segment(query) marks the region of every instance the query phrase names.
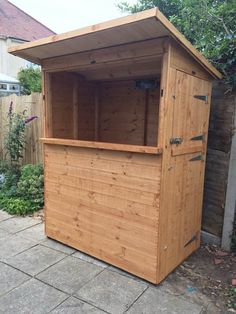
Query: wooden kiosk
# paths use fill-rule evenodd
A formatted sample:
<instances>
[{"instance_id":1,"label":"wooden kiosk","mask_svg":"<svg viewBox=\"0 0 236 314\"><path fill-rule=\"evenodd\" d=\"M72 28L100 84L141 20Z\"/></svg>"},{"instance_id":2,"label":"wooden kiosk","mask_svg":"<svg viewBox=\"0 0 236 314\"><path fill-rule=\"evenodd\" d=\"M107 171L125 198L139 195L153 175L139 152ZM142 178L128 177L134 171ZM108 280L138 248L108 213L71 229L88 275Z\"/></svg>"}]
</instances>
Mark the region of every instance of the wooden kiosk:
<instances>
[{"instance_id":1,"label":"wooden kiosk","mask_svg":"<svg viewBox=\"0 0 236 314\"><path fill-rule=\"evenodd\" d=\"M199 246L204 175L211 94L211 80L221 78L220 73L187 41L156 8L144 12L29 43L10 48L10 53L42 65L44 88L43 95L45 110L45 135L42 140L44 144L46 235L134 274L154 283L158 283Z\"/></svg>"}]
</instances>

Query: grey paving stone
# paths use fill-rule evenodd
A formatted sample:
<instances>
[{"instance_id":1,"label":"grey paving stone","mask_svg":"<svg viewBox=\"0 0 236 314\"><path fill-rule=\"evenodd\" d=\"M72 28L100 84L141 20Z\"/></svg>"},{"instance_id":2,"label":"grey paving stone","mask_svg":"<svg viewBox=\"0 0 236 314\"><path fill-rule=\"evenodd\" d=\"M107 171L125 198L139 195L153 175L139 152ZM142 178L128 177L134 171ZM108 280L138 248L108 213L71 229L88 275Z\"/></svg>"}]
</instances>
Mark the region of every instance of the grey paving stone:
<instances>
[{"instance_id":1,"label":"grey paving stone","mask_svg":"<svg viewBox=\"0 0 236 314\"><path fill-rule=\"evenodd\" d=\"M0 298L0 313L9 314L32 314L30 313L39 314L43 314L47 313L53 309L62 302L69 296L35 279L31 279L15 289Z\"/></svg>"},{"instance_id":2,"label":"grey paving stone","mask_svg":"<svg viewBox=\"0 0 236 314\"><path fill-rule=\"evenodd\" d=\"M143 294L134 304L127 312L127 314L135 314L139 313L146 314L189 314L200 314L203 308L196 304L189 302L181 297L170 294L160 289L149 287Z\"/></svg>"},{"instance_id":3,"label":"grey paving stone","mask_svg":"<svg viewBox=\"0 0 236 314\"><path fill-rule=\"evenodd\" d=\"M79 298L92 304L103 310L113 314L119 314L124 312L143 292L147 288L147 284L140 282L136 281L131 278L126 277L115 272L110 271L106 269L100 274L93 279L82 287L75 295Z\"/></svg>"},{"instance_id":4,"label":"grey paving stone","mask_svg":"<svg viewBox=\"0 0 236 314\"><path fill-rule=\"evenodd\" d=\"M5 238L5 237L10 235L11 234L7 231L3 229L0 229L0 239Z\"/></svg>"},{"instance_id":5,"label":"grey paving stone","mask_svg":"<svg viewBox=\"0 0 236 314\"><path fill-rule=\"evenodd\" d=\"M2 210L0 210L0 222L14 217L15 216L10 215L4 211Z\"/></svg>"},{"instance_id":6,"label":"grey paving stone","mask_svg":"<svg viewBox=\"0 0 236 314\"><path fill-rule=\"evenodd\" d=\"M19 232L19 236L20 235L27 238L36 240L40 242L41 241L45 240L46 238L44 230L44 224L42 223L40 223L24 230Z\"/></svg>"},{"instance_id":7,"label":"grey paving stone","mask_svg":"<svg viewBox=\"0 0 236 314\"><path fill-rule=\"evenodd\" d=\"M1 222L0 223L0 228L10 232L13 233L23 230L39 223L40 221L36 219L29 217L13 217L13 218L5 220Z\"/></svg>"},{"instance_id":8,"label":"grey paving stone","mask_svg":"<svg viewBox=\"0 0 236 314\"><path fill-rule=\"evenodd\" d=\"M0 262L0 296L8 292L14 288L18 286L24 282L30 279L31 278L27 275L7 265Z\"/></svg>"},{"instance_id":9,"label":"grey paving stone","mask_svg":"<svg viewBox=\"0 0 236 314\"><path fill-rule=\"evenodd\" d=\"M55 314L103 314L106 313L84 302L72 297L71 297L65 301L50 313Z\"/></svg>"},{"instance_id":10,"label":"grey paving stone","mask_svg":"<svg viewBox=\"0 0 236 314\"><path fill-rule=\"evenodd\" d=\"M55 265L52 266L38 275L37 278L67 293L73 294L87 282L104 269L96 265L91 264L74 257L68 256L68 257L59 262Z\"/></svg>"},{"instance_id":11,"label":"grey paving stone","mask_svg":"<svg viewBox=\"0 0 236 314\"><path fill-rule=\"evenodd\" d=\"M62 252L70 255L71 254L75 252L76 250L59 242L49 238L45 238L47 239L41 243L43 245L51 248Z\"/></svg>"},{"instance_id":12,"label":"grey paving stone","mask_svg":"<svg viewBox=\"0 0 236 314\"><path fill-rule=\"evenodd\" d=\"M37 244L38 243L34 240L27 239L15 234L14 234L1 239L0 240L0 260L5 260L30 248Z\"/></svg>"},{"instance_id":13,"label":"grey paving stone","mask_svg":"<svg viewBox=\"0 0 236 314\"><path fill-rule=\"evenodd\" d=\"M67 255L63 253L40 245L38 245L33 247L28 250L21 253L11 258L6 260L6 263L33 276L39 273L48 267L54 264L65 257Z\"/></svg>"},{"instance_id":14,"label":"grey paving stone","mask_svg":"<svg viewBox=\"0 0 236 314\"><path fill-rule=\"evenodd\" d=\"M86 254L79 251L77 251L72 255L75 257L83 260L90 263L100 266L104 268L107 268L108 266L109 265L101 261Z\"/></svg>"}]
</instances>

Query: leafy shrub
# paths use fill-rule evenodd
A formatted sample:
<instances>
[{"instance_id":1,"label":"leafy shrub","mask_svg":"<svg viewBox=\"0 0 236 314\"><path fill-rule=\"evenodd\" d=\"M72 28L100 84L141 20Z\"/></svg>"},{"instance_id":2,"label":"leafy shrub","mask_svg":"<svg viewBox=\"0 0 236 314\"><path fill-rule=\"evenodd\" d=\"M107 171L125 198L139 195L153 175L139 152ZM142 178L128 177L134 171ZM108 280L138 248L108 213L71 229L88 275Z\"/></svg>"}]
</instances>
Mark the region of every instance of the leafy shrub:
<instances>
[{"instance_id":1,"label":"leafy shrub","mask_svg":"<svg viewBox=\"0 0 236 314\"><path fill-rule=\"evenodd\" d=\"M0 185L0 208L4 210L10 214L23 215L30 214L39 209L43 207L44 201L43 178L43 165L34 165L28 164L21 168L17 166L12 165L5 169L4 177L4 181L2 185Z\"/></svg>"},{"instance_id":2,"label":"leafy shrub","mask_svg":"<svg viewBox=\"0 0 236 314\"><path fill-rule=\"evenodd\" d=\"M16 198L10 198L2 197L4 198L0 199L0 204L3 210L7 211L10 214L23 215L23 216L27 214L33 213L36 209L32 204L30 200L26 200L21 198L14 197Z\"/></svg>"},{"instance_id":3,"label":"leafy shrub","mask_svg":"<svg viewBox=\"0 0 236 314\"><path fill-rule=\"evenodd\" d=\"M22 89L22 94L26 95L30 95L33 92L41 92L42 86L41 76L41 72L39 67L35 67L31 66L30 67L24 68L21 69L18 74L18 79L20 82Z\"/></svg>"},{"instance_id":4,"label":"leafy shrub","mask_svg":"<svg viewBox=\"0 0 236 314\"><path fill-rule=\"evenodd\" d=\"M21 170L21 175L17 185L17 195L27 200L30 200L35 206L39 208L43 206L44 200L44 193L43 184L44 180L43 171L43 167L41 164L37 165L26 164L28 165L23 166Z\"/></svg>"}]
</instances>

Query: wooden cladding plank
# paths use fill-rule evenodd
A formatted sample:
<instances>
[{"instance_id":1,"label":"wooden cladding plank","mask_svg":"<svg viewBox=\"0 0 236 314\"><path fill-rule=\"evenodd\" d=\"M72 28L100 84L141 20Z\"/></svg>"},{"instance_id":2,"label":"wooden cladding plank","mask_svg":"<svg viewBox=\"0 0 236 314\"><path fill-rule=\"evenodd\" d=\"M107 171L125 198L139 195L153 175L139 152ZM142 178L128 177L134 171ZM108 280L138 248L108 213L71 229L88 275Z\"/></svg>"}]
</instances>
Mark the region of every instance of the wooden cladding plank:
<instances>
[{"instance_id":1,"label":"wooden cladding plank","mask_svg":"<svg viewBox=\"0 0 236 314\"><path fill-rule=\"evenodd\" d=\"M108 142L97 142L91 141L69 140L65 139L49 138L41 138L41 141L46 144L48 144L60 146L81 147L93 148L103 150L105 150L131 152L145 153L152 154L160 154L162 153L162 149L158 147L144 146L134 145L120 144L116 144Z\"/></svg>"},{"instance_id":2,"label":"wooden cladding plank","mask_svg":"<svg viewBox=\"0 0 236 314\"><path fill-rule=\"evenodd\" d=\"M43 68L46 70L59 70L66 69L66 70L75 68L79 69L90 68L101 64L103 67L109 63L120 62L131 58L146 57L163 54L163 47L168 38L163 38L153 39L141 42L112 47L101 49L62 56L43 60Z\"/></svg>"},{"instance_id":3,"label":"wooden cladding plank","mask_svg":"<svg viewBox=\"0 0 236 314\"><path fill-rule=\"evenodd\" d=\"M46 234L50 237L56 239L61 242L81 250L86 253L94 256L100 259L123 269L129 272L135 273L135 274L152 282L156 282L153 280L155 272L155 260L142 256L136 252L134 252L128 248L126 248L109 240L105 237L101 237L97 235L92 234L83 232L76 232L72 230L65 229L64 227L58 228L52 220L48 224L46 227ZM103 247L101 247L101 243L103 243Z\"/></svg>"}]
</instances>

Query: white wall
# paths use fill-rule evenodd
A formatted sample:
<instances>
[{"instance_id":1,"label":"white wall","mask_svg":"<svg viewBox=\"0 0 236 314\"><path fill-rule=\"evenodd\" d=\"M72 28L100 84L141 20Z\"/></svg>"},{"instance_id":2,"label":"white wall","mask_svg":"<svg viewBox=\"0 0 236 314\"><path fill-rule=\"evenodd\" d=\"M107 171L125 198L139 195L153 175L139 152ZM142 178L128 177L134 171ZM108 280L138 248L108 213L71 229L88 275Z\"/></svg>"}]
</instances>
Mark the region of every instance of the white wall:
<instances>
[{"instance_id":1,"label":"white wall","mask_svg":"<svg viewBox=\"0 0 236 314\"><path fill-rule=\"evenodd\" d=\"M24 42L17 40L16 40L9 38L0 37L0 72L15 78L17 77L17 74L22 67L26 67L26 65L30 63L25 60L20 58L12 55L7 52L8 47L17 45Z\"/></svg>"}]
</instances>

